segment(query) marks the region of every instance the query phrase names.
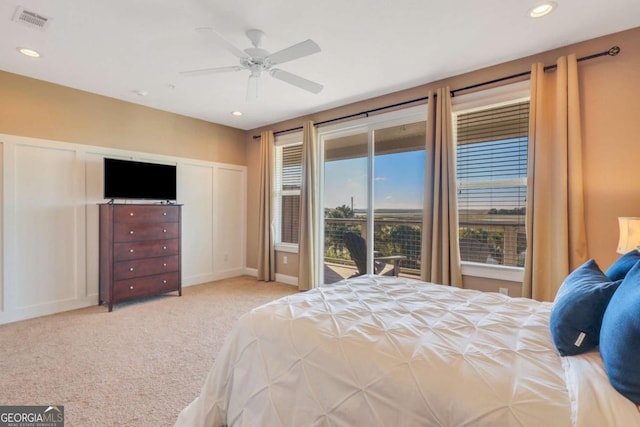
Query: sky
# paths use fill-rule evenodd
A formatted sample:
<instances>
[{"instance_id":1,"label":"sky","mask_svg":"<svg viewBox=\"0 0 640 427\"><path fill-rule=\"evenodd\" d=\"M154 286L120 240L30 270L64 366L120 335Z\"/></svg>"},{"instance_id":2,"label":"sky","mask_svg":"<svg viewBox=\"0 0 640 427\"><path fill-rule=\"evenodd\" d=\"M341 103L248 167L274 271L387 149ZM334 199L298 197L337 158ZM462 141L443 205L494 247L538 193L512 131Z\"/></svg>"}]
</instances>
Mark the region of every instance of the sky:
<instances>
[{"instance_id":1,"label":"sky","mask_svg":"<svg viewBox=\"0 0 640 427\"><path fill-rule=\"evenodd\" d=\"M425 150L387 154L374 156L374 209L423 209ZM352 196L354 209L367 209L367 161L365 157L353 159L330 161L325 164L325 187L324 191L326 208L332 208L343 205L350 206Z\"/></svg>"}]
</instances>

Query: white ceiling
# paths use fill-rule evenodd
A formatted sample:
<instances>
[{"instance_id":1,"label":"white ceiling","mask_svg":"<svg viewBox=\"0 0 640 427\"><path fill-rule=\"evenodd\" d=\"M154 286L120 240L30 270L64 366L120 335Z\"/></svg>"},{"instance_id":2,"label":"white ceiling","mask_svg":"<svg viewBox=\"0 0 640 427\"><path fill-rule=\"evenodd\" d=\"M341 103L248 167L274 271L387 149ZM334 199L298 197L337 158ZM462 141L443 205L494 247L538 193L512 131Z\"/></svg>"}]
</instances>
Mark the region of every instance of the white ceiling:
<instances>
[{"instance_id":1,"label":"white ceiling","mask_svg":"<svg viewBox=\"0 0 640 427\"><path fill-rule=\"evenodd\" d=\"M603 35L640 26L640 0L556 0L559 6L552 14L537 20L528 17L528 11L538 0L212 0L1 0L0 5L0 69L11 72L163 110L243 129L250 129L399 90ZM272 53L307 39L312 39L321 46L322 52L280 65L281 69L323 84L325 89L317 96L266 75L262 76L258 101L246 102L247 71L192 77L180 76L179 71L239 64L238 59L227 50L194 30L198 27L211 27L240 49L251 47L244 31L255 27L267 33L262 47ZM11 20L18 5L51 19L44 32ZM28 47L39 51L43 56L36 60L19 54L16 47ZM243 117L234 117L230 113L235 110L243 111ZM135 91L147 91L147 96L139 96Z\"/></svg>"}]
</instances>

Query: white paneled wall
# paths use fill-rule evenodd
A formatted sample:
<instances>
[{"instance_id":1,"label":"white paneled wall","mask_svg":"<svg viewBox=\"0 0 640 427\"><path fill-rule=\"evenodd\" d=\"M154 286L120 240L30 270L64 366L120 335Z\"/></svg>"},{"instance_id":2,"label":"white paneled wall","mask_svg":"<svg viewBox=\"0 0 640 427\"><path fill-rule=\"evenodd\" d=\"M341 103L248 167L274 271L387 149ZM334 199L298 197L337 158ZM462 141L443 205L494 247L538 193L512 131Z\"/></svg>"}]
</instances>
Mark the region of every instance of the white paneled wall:
<instances>
[{"instance_id":1,"label":"white paneled wall","mask_svg":"<svg viewBox=\"0 0 640 427\"><path fill-rule=\"evenodd\" d=\"M55 305L76 299L78 292L78 273L84 274L84 266L76 264L76 258L78 251L78 235L80 229L76 212L78 190L77 185L76 154L73 150L36 146L28 144L15 144L14 151L13 198L6 200L8 209L12 210L13 226L7 228L7 239L12 257L6 268L13 270L12 279L21 285L13 295L12 305L21 310L36 306ZM52 246L45 242L56 242Z\"/></svg>"},{"instance_id":2,"label":"white paneled wall","mask_svg":"<svg viewBox=\"0 0 640 427\"><path fill-rule=\"evenodd\" d=\"M3 231L4 225L2 221L2 213L4 210L4 190L2 185L4 173L3 161L4 155L4 145L0 137L0 242L4 242L4 235ZM1 292L4 288L4 274L2 274L3 270L4 260L4 244L0 245L0 313L4 312L6 308L5 305L4 292Z\"/></svg>"},{"instance_id":3,"label":"white paneled wall","mask_svg":"<svg viewBox=\"0 0 640 427\"><path fill-rule=\"evenodd\" d=\"M221 166L215 170L214 181L218 183L214 190L217 203L224 203L230 208L220 211L215 225L214 234L216 241L223 243L215 254L214 259L214 269L227 277L237 276L239 271L245 270L245 247L244 242L246 241L243 224L246 224L245 215L246 210L245 179L246 175L237 169L225 166Z\"/></svg>"},{"instance_id":4,"label":"white paneled wall","mask_svg":"<svg viewBox=\"0 0 640 427\"><path fill-rule=\"evenodd\" d=\"M85 187L86 185L84 212L86 225L85 230L87 242L92 242L86 246L86 270L85 291L87 296L93 301L98 301L99 283L99 245L93 243L99 241L99 211L98 204L106 201L102 198L103 190L103 158L106 156L98 151L88 151L84 153L84 162L85 168L84 175ZM115 155L109 157L120 157Z\"/></svg>"},{"instance_id":5,"label":"white paneled wall","mask_svg":"<svg viewBox=\"0 0 640 427\"><path fill-rule=\"evenodd\" d=\"M182 223L197 224L197 227L183 227L183 239L191 244L183 246L182 269L190 272L189 280L195 283L205 282L212 279L214 254L214 215L215 203L213 197L213 168L206 164L201 164L193 162L183 163L179 173L178 186L178 193L184 206L182 212Z\"/></svg>"},{"instance_id":6,"label":"white paneled wall","mask_svg":"<svg viewBox=\"0 0 640 427\"><path fill-rule=\"evenodd\" d=\"M182 231L182 271L183 287L242 274L245 270L246 167L98 147L0 134L0 221L0 324L92 305L98 303L99 240L97 203L103 203L103 157L109 157L177 164L178 202L183 204Z\"/></svg>"}]
</instances>

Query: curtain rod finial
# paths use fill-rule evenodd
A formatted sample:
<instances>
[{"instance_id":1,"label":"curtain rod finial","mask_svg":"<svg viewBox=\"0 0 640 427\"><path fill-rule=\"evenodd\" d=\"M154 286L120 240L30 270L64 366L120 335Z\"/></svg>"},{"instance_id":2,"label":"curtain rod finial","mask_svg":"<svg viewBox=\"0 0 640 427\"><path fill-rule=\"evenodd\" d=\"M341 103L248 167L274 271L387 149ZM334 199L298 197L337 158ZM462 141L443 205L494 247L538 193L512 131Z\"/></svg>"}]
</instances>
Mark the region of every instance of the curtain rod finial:
<instances>
[{"instance_id":1,"label":"curtain rod finial","mask_svg":"<svg viewBox=\"0 0 640 427\"><path fill-rule=\"evenodd\" d=\"M619 46L615 46L610 49L609 49L607 53L611 56L615 56L619 54L621 50Z\"/></svg>"}]
</instances>

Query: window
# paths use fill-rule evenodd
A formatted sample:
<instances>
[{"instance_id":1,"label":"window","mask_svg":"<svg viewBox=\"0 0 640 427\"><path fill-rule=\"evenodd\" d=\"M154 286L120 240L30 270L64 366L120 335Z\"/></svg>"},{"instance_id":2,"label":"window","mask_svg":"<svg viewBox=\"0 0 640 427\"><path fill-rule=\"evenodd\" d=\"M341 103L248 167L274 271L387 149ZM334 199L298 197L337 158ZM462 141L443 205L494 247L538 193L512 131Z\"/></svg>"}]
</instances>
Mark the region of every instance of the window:
<instances>
[{"instance_id":1,"label":"window","mask_svg":"<svg viewBox=\"0 0 640 427\"><path fill-rule=\"evenodd\" d=\"M299 212L302 177L302 144L299 137L294 139L290 136L276 139L274 193L274 218L276 237L275 244L279 245L279 249L284 249L288 246L293 250L297 247L298 241Z\"/></svg>"},{"instance_id":2,"label":"window","mask_svg":"<svg viewBox=\"0 0 640 427\"><path fill-rule=\"evenodd\" d=\"M529 110L529 101L482 108L455 113L454 118L457 146L457 179L460 248L462 261L516 267L523 267L526 247L525 222L526 207Z\"/></svg>"}]
</instances>

